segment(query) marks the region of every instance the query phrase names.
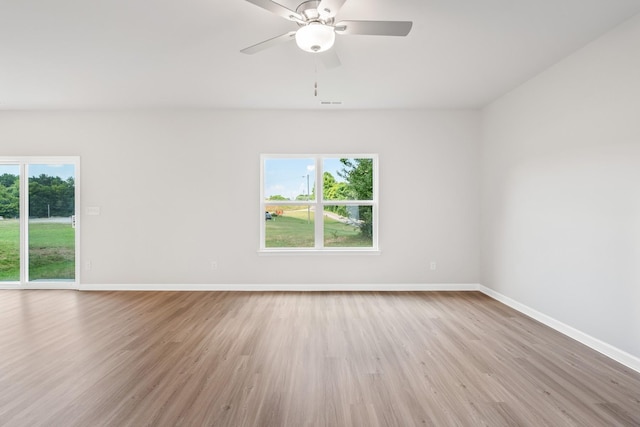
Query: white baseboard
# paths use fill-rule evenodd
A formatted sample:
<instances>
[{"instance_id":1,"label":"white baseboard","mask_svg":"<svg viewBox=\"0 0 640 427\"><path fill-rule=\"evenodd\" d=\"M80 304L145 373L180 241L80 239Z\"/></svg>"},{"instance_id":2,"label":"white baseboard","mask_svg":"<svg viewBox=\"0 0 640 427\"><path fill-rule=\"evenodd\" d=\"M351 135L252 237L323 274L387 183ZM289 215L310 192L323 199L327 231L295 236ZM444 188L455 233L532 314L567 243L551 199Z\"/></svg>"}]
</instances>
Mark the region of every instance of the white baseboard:
<instances>
[{"instance_id":1,"label":"white baseboard","mask_svg":"<svg viewBox=\"0 0 640 427\"><path fill-rule=\"evenodd\" d=\"M79 290L84 291L253 291L338 291L477 291L479 284L469 284L86 284L80 285Z\"/></svg>"},{"instance_id":2,"label":"white baseboard","mask_svg":"<svg viewBox=\"0 0 640 427\"><path fill-rule=\"evenodd\" d=\"M579 342L640 373L640 359L628 353L572 327L497 292L480 284L478 290L490 297L526 315Z\"/></svg>"}]
</instances>

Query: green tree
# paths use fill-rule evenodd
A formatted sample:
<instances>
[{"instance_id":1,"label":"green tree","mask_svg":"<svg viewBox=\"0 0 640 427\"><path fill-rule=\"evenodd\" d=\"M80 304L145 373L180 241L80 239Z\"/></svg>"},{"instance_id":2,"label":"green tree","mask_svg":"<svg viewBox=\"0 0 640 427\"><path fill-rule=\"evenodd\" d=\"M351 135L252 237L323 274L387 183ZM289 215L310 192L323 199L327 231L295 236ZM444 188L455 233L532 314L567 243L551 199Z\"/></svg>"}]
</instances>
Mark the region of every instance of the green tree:
<instances>
[{"instance_id":1,"label":"green tree","mask_svg":"<svg viewBox=\"0 0 640 427\"><path fill-rule=\"evenodd\" d=\"M266 200L274 200L278 201L289 200L289 199L281 195L272 195Z\"/></svg>"},{"instance_id":2,"label":"green tree","mask_svg":"<svg viewBox=\"0 0 640 427\"><path fill-rule=\"evenodd\" d=\"M348 187L346 183L342 182L337 182L333 175L329 172L324 172L323 177L323 196L324 200L347 200ZM328 205L326 209L337 214L345 217L348 216L347 208L343 206Z\"/></svg>"},{"instance_id":3,"label":"green tree","mask_svg":"<svg viewBox=\"0 0 640 427\"><path fill-rule=\"evenodd\" d=\"M0 175L0 186L2 186L6 188L8 188L15 184L19 179L20 178L16 175L15 175L7 173Z\"/></svg>"},{"instance_id":4,"label":"green tree","mask_svg":"<svg viewBox=\"0 0 640 427\"><path fill-rule=\"evenodd\" d=\"M29 217L47 217L48 215L62 217L74 215L74 203L75 183L73 178L69 178L65 180L57 176L52 176L41 174L39 177L29 177Z\"/></svg>"},{"instance_id":5,"label":"green tree","mask_svg":"<svg viewBox=\"0 0 640 427\"><path fill-rule=\"evenodd\" d=\"M0 216L7 218L14 218L19 216L19 176L6 173L1 175L0 176Z\"/></svg>"},{"instance_id":6,"label":"green tree","mask_svg":"<svg viewBox=\"0 0 640 427\"><path fill-rule=\"evenodd\" d=\"M338 175L346 180L348 188L348 198L355 200L373 200L373 159L368 158L358 159L343 159L339 161L344 165L341 171L338 171ZM368 237L372 237L373 231L372 225L373 221L371 208L368 206L359 206L359 218L362 222L360 229L362 234Z\"/></svg>"},{"instance_id":7,"label":"green tree","mask_svg":"<svg viewBox=\"0 0 640 427\"><path fill-rule=\"evenodd\" d=\"M336 184L336 180L335 179L331 173L325 171L323 174L323 192L326 199L327 190L332 187Z\"/></svg>"},{"instance_id":8,"label":"green tree","mask_svg":"<svg viewBox=\"0 0 640 427\"><path fill-rule=\"evenodd\" d=\"M63 179L59 177L42 174L37 177L29 177L29 217L41 217L54 216L67 217L73 215L75 207L75 185L74 178ZM4 174L0 176L0 216L8 218L14 218L19 216L19 179L18 175Z\"/></svg>"}]
</instances>

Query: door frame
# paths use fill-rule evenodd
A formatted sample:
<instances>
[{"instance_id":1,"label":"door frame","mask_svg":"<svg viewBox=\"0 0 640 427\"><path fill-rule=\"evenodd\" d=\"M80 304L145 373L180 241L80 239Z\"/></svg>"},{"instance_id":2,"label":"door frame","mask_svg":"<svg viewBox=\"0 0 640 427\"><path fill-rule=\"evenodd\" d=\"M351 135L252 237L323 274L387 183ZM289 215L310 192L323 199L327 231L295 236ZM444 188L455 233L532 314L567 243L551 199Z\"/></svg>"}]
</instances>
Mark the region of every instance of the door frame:
<instances>
[{"instance_id":1,"label":"door frame","mask_svg":"<svg viewBox=\"0 0 640 427\"><path fill-rule=\"evenodd\" d=\"M4 156L0 158L0 164L19 165L20 181L20 217L19 221L20 237L20 281L0 282L0 289L80 289L80 240L81 229L80 210L80 156L17 156L13 157ZM75 269L73 281L52 280L48 281L28 281L29 238L28 197L28 178L27 173L29 164L73 164L75 169L74 182L74 214L75 230L74 243Z\"/></svg>"}]
</instances>

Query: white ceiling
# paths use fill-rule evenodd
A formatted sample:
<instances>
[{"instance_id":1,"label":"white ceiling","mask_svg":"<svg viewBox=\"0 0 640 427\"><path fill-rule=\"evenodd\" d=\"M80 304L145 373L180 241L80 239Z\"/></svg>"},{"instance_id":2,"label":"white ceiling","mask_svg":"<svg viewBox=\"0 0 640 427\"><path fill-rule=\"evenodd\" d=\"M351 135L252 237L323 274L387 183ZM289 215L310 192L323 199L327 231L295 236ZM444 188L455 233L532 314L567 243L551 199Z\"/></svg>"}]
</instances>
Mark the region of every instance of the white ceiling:
<instances>
[{"instance_id":1,"label":"white ceiling","mask_svg":"<svg viewBox=\"0 0 640 427\"><path fill-rule=\"evenodd\" d=\"M293 41L253 55L240 54L240 49L297 28L295 24L242 0L0 0L0 109L182 107L233 108L476 108L487 104L640 11L640 0L347 0L336 20L413 20L414 26L408 37L338 36L334 48L343 63L339 68L326 70L313 54L300 51ZM294 10L301 0L281 0L282 4ZM341 105L322 106L320 101L341 101ZM314 82L318 82L318 97L314 96Z\"/></svg>"}]
</instances>

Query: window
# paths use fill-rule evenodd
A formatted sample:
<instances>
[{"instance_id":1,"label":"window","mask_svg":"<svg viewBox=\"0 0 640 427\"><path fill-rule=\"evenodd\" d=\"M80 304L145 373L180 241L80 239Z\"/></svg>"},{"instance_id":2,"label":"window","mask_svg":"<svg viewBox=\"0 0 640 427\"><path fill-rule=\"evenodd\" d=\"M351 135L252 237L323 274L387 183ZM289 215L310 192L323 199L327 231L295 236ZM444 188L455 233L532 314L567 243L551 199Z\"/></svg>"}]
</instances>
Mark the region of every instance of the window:
<instances>
[{"instance_id":1,"label":"window","mask_svg":"<svg viewBox=\"0 0 640 427\"><path fill-rule=\"evenodd\" d=\"M280 252L294 251L298 252L337 251L365 251L376 252L378 248L377 222L378 210L377 179L378 161L376 155L263 155L261 159L260 248L261 252Z\"/></svg>"},{"instance_id":2,"label":"window","mask_svg":"<svg viewBox=\"0 0 640 427\"><path fill-rule=\"evenodd\" d=\"M0 158L0 287L34 286L39 287L69 287L78 281L78 258L79 236L77 227L78 185L78 157L55 157L37 158L33 157L13 158Z\"/></svg>"}]
</instances>

